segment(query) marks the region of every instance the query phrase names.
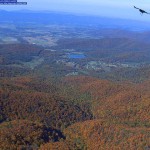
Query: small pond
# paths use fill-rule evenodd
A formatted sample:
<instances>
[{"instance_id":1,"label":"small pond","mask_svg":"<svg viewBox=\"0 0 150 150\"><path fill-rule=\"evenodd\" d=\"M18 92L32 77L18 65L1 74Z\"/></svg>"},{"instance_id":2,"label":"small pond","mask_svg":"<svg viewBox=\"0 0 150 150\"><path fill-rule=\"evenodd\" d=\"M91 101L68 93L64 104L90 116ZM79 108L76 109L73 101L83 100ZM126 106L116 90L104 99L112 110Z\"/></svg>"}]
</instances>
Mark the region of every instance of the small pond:
<instances>
[{"instance_id":1,"label":"small pond","mask_svg":"<svg viewBox=\"0 0 150 150\"><path fill-rule=\"evenodd\" d=\"M81 53L82 54L70 54L69 53L68 58L73 59L82 59L86 57L85 55Z\"/></svg>"}]
</instances>

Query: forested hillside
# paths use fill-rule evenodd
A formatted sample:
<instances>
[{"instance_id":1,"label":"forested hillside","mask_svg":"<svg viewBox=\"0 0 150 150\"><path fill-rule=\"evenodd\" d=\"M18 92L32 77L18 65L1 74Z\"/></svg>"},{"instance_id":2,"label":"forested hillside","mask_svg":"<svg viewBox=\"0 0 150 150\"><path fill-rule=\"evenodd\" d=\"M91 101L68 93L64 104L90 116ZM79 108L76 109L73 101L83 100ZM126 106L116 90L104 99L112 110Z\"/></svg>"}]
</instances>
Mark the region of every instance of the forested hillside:
<instances>
[{"instance_id":1,"label":"forested hillside","mask_svg":"<svg viewBox=\"0 0 150 150\"><path fill-rule=\"evenodd\" d=\"M7 149L25 148L30 147L34 149L34 147L40 147L40 149L99 149L103 148L108 149L112 148L113 149L143 149L149 146L150 138L150 116L149 112L150 102L149 84L145 85L146 83L139 84L127 83L115 83L108 81L84 76L72 77L66 77L60 80L59 85L54 85L54 81L38 78L40 77L33 77L27 76L25 77L18 77L1 79L0 97L1 99L1 113L0 111L1 119L1 141L2 149Z\"/></svg>"}]
</instances>

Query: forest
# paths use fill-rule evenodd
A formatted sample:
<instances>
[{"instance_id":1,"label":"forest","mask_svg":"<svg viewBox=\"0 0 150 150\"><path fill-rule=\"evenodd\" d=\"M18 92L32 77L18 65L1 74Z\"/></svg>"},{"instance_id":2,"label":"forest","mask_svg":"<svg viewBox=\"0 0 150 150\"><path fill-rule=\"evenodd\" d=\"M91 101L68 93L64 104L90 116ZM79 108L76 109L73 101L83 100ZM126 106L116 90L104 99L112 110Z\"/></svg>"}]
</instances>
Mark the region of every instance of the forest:
<instances>
[{"instance_id":1,"label":"forest","mask_svg":"<svg viewBox=\"0 0 150 150\"><path fill-rule=\"evenodd\" d=\"M12 69L13 73L2 65L8 72L1 70L1 74L3 74L0 79L0 113L0 144L2 150L24 149L59 150L66 149L70 150L75 149L110 149L110 147L113 149L148 149L150 145L150 113L149 109L150 105L149 80L146 80L140 83L136 83L128 81L119 82L99 79L94 77L78 75L80 76L69 76L63 77L45 76L38 74L38 70L25 70L22 68L23 72L14 68ZM26 54L22 53L20 54L13 51L12 60L8 57L12 51L3 54L3 58L8 58L10 59L10 63L16 58L24 60L25 56L29 54L26 50ZM32 53L31 51L30 56L34 53L35 56L34 47ZM21 57L17 55L23 55Z\"/></svg>"}]
</instances>

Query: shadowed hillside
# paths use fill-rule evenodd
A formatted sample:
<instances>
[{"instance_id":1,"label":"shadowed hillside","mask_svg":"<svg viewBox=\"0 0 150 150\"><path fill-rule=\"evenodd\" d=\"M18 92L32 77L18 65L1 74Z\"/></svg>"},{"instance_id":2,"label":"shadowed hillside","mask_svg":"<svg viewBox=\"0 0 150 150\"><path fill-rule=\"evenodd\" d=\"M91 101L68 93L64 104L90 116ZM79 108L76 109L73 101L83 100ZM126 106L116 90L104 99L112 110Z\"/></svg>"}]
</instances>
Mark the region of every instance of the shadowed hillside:
<instances>
[{"instance_id":1,"label":"shadowed hillside","mask_svg":"<svg viewBox=\"0 0 150 150\"><path fill-rule=\"evenodd\" d=\"M108 149L111 147L114 149L130 149L145 148L149 146L149 141L150 137L149 132L150 123L149 106L150 106L149 99L149 92L146 87L145 83L139 84L127 83L115 83L105 80L101 80L94 78L82 76L76 77L66 77L61 81L59 86L55 85L52 81L48 83L39 78L21 77L1 80L1 87L0 91L1 103L1 134L3 146L4 148L6 144L9 148L15 149L15 147L28 147L32 148L36 145L37 147L41 146L41 149L95 149L97 150L103 148ZM27 125L28 130L30 130L30 124L32 129L32 125L31 121L39 123L39 133L36 128L37 133L33 133L38 136L34 136L35 140L30 140L30 136L26 137L26 132L24 134L24 129ZM11 138L4 142L11 132L11 130L15 130ZM42 140L42 133L44 132L44 136L48 135L53 136ZM72 90L79 94L71 94ZM42 124L46 127L43 132ZM19 131L21 139L17 136ZM91 95L90 99L86 96ZM7 132L3 132L8 128ZM60 135L56 133L60 131ZM46 129L51 127L51 130ZM143 85L145 88L141 89ZM82 94L85 96L81 98ZM45 146L44 143L48 143ZM84 94L88 93L88 95Z\"/></svg>"}]
</instances>

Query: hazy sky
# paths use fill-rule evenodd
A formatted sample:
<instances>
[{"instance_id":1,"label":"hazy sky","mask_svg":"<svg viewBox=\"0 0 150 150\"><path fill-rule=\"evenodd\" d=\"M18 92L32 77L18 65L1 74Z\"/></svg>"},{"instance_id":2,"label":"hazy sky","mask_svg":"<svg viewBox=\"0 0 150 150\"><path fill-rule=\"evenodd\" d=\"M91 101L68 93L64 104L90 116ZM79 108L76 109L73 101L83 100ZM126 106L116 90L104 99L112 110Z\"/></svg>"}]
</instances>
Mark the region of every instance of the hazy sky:
<instances>
[{"instance_id":1,"label":"hazy sky","mask_svg":"<svg viewBox=\"0 0 150 150\"><path fill-rule=\"evenodd\" d=\"M81 14L86 14L95 15L106 16L124 18L129 18L134 19L145 20L150 21L150 15L145 15L141 16L139 12L133 8L134 5L143 9L150 12L150 0L105 0L17 0L20 1L27 1L29 5L25 6L4 6L0 5L0 9L11 10L25 9L34 10L42 10L59 11L76 13Z\"/></svg>"}]
</instances>

